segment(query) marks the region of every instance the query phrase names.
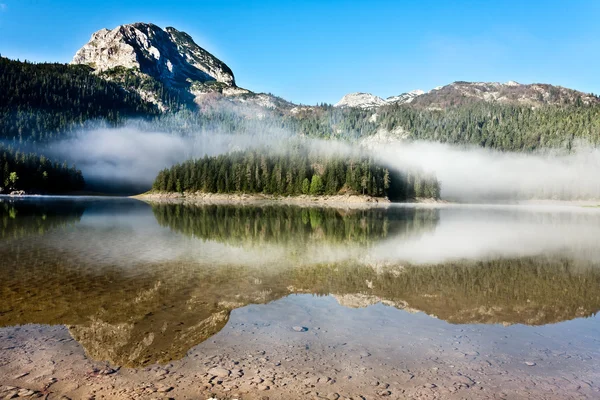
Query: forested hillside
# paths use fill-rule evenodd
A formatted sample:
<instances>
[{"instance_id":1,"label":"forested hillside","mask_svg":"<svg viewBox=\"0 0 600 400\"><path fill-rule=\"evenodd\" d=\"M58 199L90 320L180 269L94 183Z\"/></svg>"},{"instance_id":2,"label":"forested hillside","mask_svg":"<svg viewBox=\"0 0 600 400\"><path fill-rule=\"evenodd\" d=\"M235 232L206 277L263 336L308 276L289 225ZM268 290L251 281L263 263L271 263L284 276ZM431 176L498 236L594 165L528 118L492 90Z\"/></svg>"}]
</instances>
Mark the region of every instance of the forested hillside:
<instances>
[{"instance_id":1,"label":"forested hillside","mask_svg":"<svg viewBox=\"0 0 600 400\"><path fill-rule=\"evenodd\" d=\"M25 153L0 144L0 177L2 180L0 183L0 193L9 193L16 190L22 190L29 193L61 193L80 190L84 189L84 180L81 171L74 167L70 167L65 163L61 164L51 161L44 156L33 153Z\"/></svg>"},{"instance_id":2,"label":"forested hillside","mask_svg":"<svg viewBox=\"0 0 600 400\"><path fill-rule=\"evenodd\" d=\"M131 117L145 117L158 130L188 135L213 131L232 133L267 133L275 129L304 136L355 141L382 131L391 132L402 131L406 139L423 140L482 146L505 151L528 151L547 148L571 149L579 141L594 145L600 144L600 105L580 102L535 107L525 104L488 102L471 98L467 102L453 101L443 108L422 107L418 104L393 104L381 107L375 111L356 108L341 109L328 105L264 110L260 118L256 118L259 111L233 101L231 97L214 94L204 99L201 108L181 111L179 105L186 102L177 93L157 81L144 80L136 72L122 68L106 71L100 76L93 75L90 68L82 65L36 64L0 58L0 133L0 137L16 143L49 141L84 125L88 120L101 120L115 126ZM170 104L169 111L161 112L156 105L142 100L133 87L158 95L162 104Z\"/></svg>"},{"instance_id":3,"label":"forested hillside","mask_svg":"<svg viewBox=\"0 0 600 400\"><path fill-rule=\"evenodd\" d=\"M557 106L551 105L535 108L525 105L475 102L444 109L427 109L414 107L409 104L384 106L375 111L356 108L337 108L327 105L306 107L294 113L272 111L260 119L249 117L242 108L227 107L213 108L204 112L186 111L164 114L154 119L153 124L161 130L187 135L211 132L253 134L280 132L287 134L324 139L335 139L354 142L360 141L381 133L395 139L432 141L460 145L471 145L503 151L525 152L551 149L570 151L579 145L600 146L600 105L573 105Z\"/></svg>"},{"instance_id":4,"label":"forested hillside","mask_svg":"<svg viewBox=\"0 0 600 400\"><path fill-rule=\"evenodd\" d=\"M164 192L244 193L257 193L286 196L301 195L314 195L360 194L376 197L387 197L393 200L404 200L416 198L439 198L440 186L435 178L417 173L404 174L387 168L376 163L373 159L364 157L347 158L327 156L316 154L303 147L296 147L280 153L270 153L264 149L258 150L239 151L217 156L187 161L160 172L153 185L154 190Z\"/></svg>"},{"instance_id":5,"label":"forested hillside","mask_svg":"<svg viewBox=\"0 0 600 400\"><path fill-rule=\"evenodd\" d=\"M91 73L91 68L80 65L48 64L38 64L16 61L0 57L0 139L10 140L14 143L51 141L60 137L62 133L81 127L88 120L99 119L113 124L123 121L127 118L156 115L159 109L153 104L142 100L138 94L125 90L116 83L110 82Z\"/></svg>"},{"instance_id":6,"label":"forested hillside","mask_svg":"<svg viewBox=\"0 0 600 400\"><path fill-rule=\"evenodd\" d=\"M547 106L534 108L528 106L482 102L477 102L441 110L421 109L405 105L386 106L379 110L380 115L377 120L379 127L389 132L400 128L407 132L409 139L473 145L505 151L528 151L552 148L570 150L580 142L584 144L597 146L600 142L600 105Z\"/></svg>"}]
</instances>

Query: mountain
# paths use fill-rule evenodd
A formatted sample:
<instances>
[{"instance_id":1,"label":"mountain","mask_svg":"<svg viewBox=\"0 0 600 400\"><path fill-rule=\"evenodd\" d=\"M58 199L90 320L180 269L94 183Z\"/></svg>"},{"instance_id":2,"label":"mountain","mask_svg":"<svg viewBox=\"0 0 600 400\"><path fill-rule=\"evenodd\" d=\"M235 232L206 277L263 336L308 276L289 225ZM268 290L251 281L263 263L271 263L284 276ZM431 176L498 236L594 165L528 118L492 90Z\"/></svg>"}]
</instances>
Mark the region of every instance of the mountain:
<instances>
[{"instance_id":1,"label":"mountain","mask_svg":"<svg viewBox=\"0 0 600 400\"><path fill-rule=\"evenodd\" d=\"M138 22L119 26L111 30L102 29L94 33L88 43L78 50L73 59L72 64L84 64L92 68L98 76L106 80L116 82L127 90L137 92L143 99L156 105L163 111L176 109L183 105L194 108L198 104L206 103L207 98L212 101L216 94L238 103L272 109L280 107L287 109L295 105L269 94L255 93L237 86L232 70L223 62L194 42L191 36L172 27L162 29L154 24Z\"/></svg>"},{"instance_id":2,"label":"mountain","mask_svg":"<svg viewBox=\"0 0 600 400\"><path fill-rule=\"evenodd\" d=\"M600 146L600 100L597 96L558 86L536 83L532 84L459 81L427 91L415 91L384 99L368 93L350 93L334 106L324 104L317 106L296 105L272 94L256 93L239 87L230 68L194 42L190 36L173 28L162 29L153 24L136 23L96 32L88 44L78 51L71 65L21 62L0 57L0 140L14 151L48 156L46 146L69 137L74 133L92 126L120 127L126 123L134 124L144 131L156 131L193 136L199 133L246 134L297 136L371 143L394 140L418 140L485 147L505 151L525 152L552 149L569 152L582 145ZM10 170L0 162L0 176L4 179L16 170L9 164ZM19 182L38 179L24 168ZM130 181L124 180L122 185L131 185ZM34 164L44 165L40 158Z\"/></svg>"},{"instance_id":3,"label":"mountain","mask_svg":"<svg viewBox=\"0 0 600 400\"><path fill-rule=\"evenodd\" d=\"M410 92L404 93L400 95L396 96L391 96L386 99L386 103L390 104L393 103L402 104L411 103L415 98L424 94L425 92L422 90L418 89Z\"/></svg>"},{"instance_id":4,"label":"mountain","mask_svg":"<svg viewBox=\"0 0 600 400\"><path fill-rule=\"evenodd\" d=\"M353 107L367 109L373 109L391 104L410 104L416 108L444 109L451 107L477 103L487 103L510 104L534 107L549 105L553 106L570 105L591 105L600 104L600 98L594 95L554 85L537 83L529 84L521 84L514 81L509 81L505 83L493 82L471 82L457 81L448 85L437 87L427 92L417 90L384 99L368 93L352 93L344 96L335 106L340 107Z\"/></svg>"},{"instance_id":5,"label":"mountain","mask_svg":"<svg viewBox=\"0 0 600 400\"><path fill-rule=\"evenodd\" d=\"M373 95L369 93L355 92L356 93L351 93L344 96L342 98L339 102L334 105L336 107L354 107L366 109L379 107L387 103L386 101L380 97Z\"/></svg>"},{"instance_id":6,"label":"mountain","mask_svg":"<svg viewBox=\"0 0 600 400\"><path fill-rule=\"evenodd\" d=\"M190 82L198 82L202 83L216 81L230 87L236 87L233 73L229 67L210 53L197 45L187 33L168 27L164 30L154 24L144 23L134 23L116 27L112 30L102 29L94 33L89 42L85 45L75 54L72 63L90 65L95 71L104 71L119 67L137 69L142 73L146 74L169 86L182 87L189 87Z\"/></svg>"},{"instance_id":7,"label":"mountain","mask_svg":"<svg viewBox=\"0 0 600 400\"><path fill-rule=\"evenodd\" d=\"M436 109L445 109L449 107L481 102L522 105L524 106L537 107L548 105L556 106L573 104L574 105L591 105L600 103L600 99L594 95L558 86L537 83L531 84L521 84L514 81L509 81L505 83L493 82L470 82L459 81L437 88L415 98L413 105L417 107L424 107Z\"/></svg>"},{"instance_id":8,"label":"mountain","mask_svg":"<svg viewBox=\"0 0 600 400\"><path fill-rule=\"evenodd\" d=\"M396 96L391 96L384 100L383 98L367 93L356 92L345 95L339 102L334 105L336 107L353 107L365 109L372 109L389 104L403 104L410 103L417 97L425 93L423 90L415 90L413 91Z\"/></svg>"}]
</instances>

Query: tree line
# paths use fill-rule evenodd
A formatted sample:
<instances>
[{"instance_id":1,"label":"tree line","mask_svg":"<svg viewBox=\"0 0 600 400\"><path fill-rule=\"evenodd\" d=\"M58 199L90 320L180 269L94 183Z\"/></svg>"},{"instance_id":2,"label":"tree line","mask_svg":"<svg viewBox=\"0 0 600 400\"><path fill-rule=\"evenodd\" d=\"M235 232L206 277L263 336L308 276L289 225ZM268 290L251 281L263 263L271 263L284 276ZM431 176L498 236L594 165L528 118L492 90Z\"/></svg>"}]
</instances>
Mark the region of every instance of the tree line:
<instances>
[{"instance_id":1,"label":"tree line","mask_svg":"<svg viewBox=\"0 0 600 400\"><path fill-rule=\"evenodd\" d=\"M437 199L440 195L440 185L435 177L417 173L402 173L378 164L373 158L361 156L342 158L338 156L327 156L313 152L303 146L293 146L282 152L270 152L266 149L238 151L186 161L160 171L153 184L153 190L163 192L246 193L253 193L286 196L309 195L313 196L347 194L367 195L374 197L387 197L395 201L401 201L424 197Z\"/></svg>"},{"instance_id":2,"label":"tree line","mask_svg":"<svg viewBox=\"0 0 600 400\"><path fill-rule=\"evenodd\" d=\"M44 156L33 153L26 153L0 144L0 193L9 193L14 190L21 190L32 193L62 193L72 191L82 190L85 184L81 171L77 169L73 166L69 167L66 162L62 163L53 162Z\"/></svg>"},{"instance_id":3,"label":"tree line","mask_svg":"<svg viewBox=\"0 0 600 400\"><path fill-rule=\"evenodd\" d=\"M482 147L503 151L527 152L551 149L556 149L569 152L581 144L600 146L600 105L546 105L535 108L525 105L495 103L480 101L439 109L420 108L409 104L384 106L375 111L352 108L339 109L326 104L292 113L288 113L276 110L269 112L261 119L249 118L242 106L214 107L200 111L186 110L158 115L154 117L151 125L165 131L186 135L193 135L199 133L274 134L281 132L298 136L341 140L355 142L381 131L388 132L402 131L405 140L420 140Z\"/></svg>"}]
</instances>

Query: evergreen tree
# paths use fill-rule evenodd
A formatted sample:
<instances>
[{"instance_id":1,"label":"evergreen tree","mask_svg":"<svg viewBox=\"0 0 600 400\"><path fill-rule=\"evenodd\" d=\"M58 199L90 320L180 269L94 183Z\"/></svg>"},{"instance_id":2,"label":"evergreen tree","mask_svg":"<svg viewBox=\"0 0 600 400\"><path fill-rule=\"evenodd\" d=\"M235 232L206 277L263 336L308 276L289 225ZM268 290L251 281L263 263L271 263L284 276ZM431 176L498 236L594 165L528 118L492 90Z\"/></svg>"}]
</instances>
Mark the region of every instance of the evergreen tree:
<instances>
[{"instance_id":1,"label":"evergreen tree","mask_svg":"<svg viewBox=\"0 0 600 400\"><path fill-rule=\"evenodd\" d=\"M439 197L439 184L435 178L414 172L406 178L404 174L378 165L372 158L362 157L343 159L337 157L320 155L303 146L292 146L288 151L270 156L267 149L234 152L213 157L206 156L200 159L190 160L159 172L153 184L153 190L171 192L240 193L259 193L283 196L306 194L314 195L363 194L376 197L388 197L393 200L405 200L415 197Z\"/></svg>"}]
</instances>

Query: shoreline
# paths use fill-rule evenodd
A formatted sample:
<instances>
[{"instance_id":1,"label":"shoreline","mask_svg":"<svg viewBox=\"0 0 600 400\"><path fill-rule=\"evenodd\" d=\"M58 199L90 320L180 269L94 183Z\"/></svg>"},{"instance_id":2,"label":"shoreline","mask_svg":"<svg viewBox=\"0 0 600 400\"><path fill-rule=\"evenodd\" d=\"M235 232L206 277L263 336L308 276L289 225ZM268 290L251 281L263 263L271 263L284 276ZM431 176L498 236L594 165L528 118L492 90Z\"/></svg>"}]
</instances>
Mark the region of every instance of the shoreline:
<instances>
[{"instance_id":1,"label":"shoreline","mask_svg":"<svg viewBox=\"0 0 600 400\"><path fill-rule=\"evenodd\" d=\"M308 196L310 195L290 196L281 196L261 194L229 194L207 193L198 192L192 193L169 193L149 192L130 197L150 203L195 204L223 204L284 205L313 206L333 206L356 207L386 207L393 204L388 198L379 198L370 196L354 195Z\"/></svg>"}]
</instances>

